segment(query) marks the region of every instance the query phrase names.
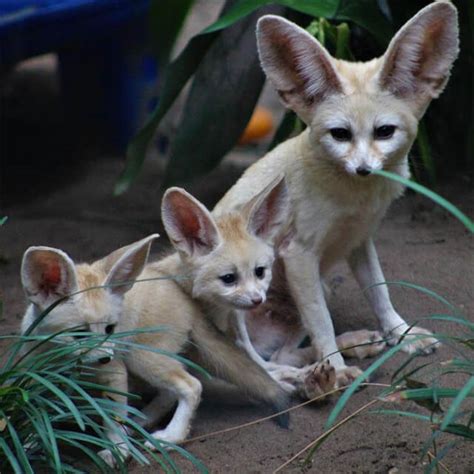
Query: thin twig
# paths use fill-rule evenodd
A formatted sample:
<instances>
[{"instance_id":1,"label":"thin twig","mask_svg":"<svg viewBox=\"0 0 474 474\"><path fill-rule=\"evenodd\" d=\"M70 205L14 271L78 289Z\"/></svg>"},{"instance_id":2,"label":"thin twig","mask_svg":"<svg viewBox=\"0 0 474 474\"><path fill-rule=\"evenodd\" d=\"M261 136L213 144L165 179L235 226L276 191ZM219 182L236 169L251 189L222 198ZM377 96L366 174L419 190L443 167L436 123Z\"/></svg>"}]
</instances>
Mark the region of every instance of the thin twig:
<instances>
[{"instance_id":1,"label":"thin twig","mask_svg":"<svg viewBox=\"0 0 474 474\"><path fill-rule=\"evenodd\" d=\"M290 464L296 459L325 437L334 431L340 426L356 416L361 412L365 410L374 404L381 400L376 399L372 400L355 411L328 430L322 433L321 435L306 446L288 460L272 472L275 474Z\"/></svg>"},{"instance_id":2,"label":"thin twig","mask_svg":"<svg viewBox=\"0 0 474 474\"><path fill-rule=\"evenodd\" d=\"M191 443L199 440L218 435L249 427L279 416L282 414L293 411L323 398L346 389L349 386L344 386L328 392L289 408L265 417L242 424L228 428L208 433L191 438L188 439L181 443L182 445ZM389 384L377 383L367 383L369 382L361 384L361 386L366 386L389 387Z\"/></svg>"},{"instance_id":3,"label":"thin twig","mask_svg":"<svg viewBox=\"0 0 474 474\"><path fill-rule=\"evenodd\" d=\"M448 467L442 462L439 459L436 463L444 469L447 474L452 474L452 470L451 472ZM427 452L428 456L432 459L435 459L436 457L434 454L429 451Z\"/></svg>"}]
</instances>

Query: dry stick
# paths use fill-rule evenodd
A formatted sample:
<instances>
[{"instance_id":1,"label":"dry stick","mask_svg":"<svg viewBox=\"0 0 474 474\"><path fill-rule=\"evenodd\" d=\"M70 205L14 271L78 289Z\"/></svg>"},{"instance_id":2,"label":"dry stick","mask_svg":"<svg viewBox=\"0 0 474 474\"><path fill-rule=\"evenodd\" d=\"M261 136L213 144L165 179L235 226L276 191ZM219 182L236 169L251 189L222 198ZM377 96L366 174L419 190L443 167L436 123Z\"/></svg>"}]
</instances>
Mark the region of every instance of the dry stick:
<instances>
[{"instance_id":1,"label":"dry stick","mask_svg":"<svg viewBox=\"0 0 474 474\"><path fill-rule=\"evenodd\" d=\"M242 424L228 428L193 437L186 440L181 443L183 445L213 436L223 434L251 426L276 417L282 414L295 410L333 394L346 389L349 386L343 386L320 395L316 397L284 410L265 417ZM375 383L370 383L363 383L359 386L368 386L389 387L389 384Z\"/></svg>"},{"instance_id":2,"label":"dry stick","mask_svg":"<svg viewBox=\"0 0 474 474\"><path fill-rule=\"evenodd\" d=\"M445 471L447 474L451 474L451 472L447 466L442 462L439 459L438 463ZM429 451L427 452L428 456L432 459L435 459L435 455Z\"/></svg>"},{"instance_id":3,"label":"dry stick","mask_svg":"<svg viewBox=\"0 0 474 474\"><path fill-rule=\"evenodd\" d=\"M334 431L340 426L374 404L380 401L376 399L369 402L345 418L328 430L323 433L292 457L283 464L278 467L273 473L274 474L280 471L291 463L296 459L302 454L316 444L322 439Z\"/></svg>"}]
</instances>

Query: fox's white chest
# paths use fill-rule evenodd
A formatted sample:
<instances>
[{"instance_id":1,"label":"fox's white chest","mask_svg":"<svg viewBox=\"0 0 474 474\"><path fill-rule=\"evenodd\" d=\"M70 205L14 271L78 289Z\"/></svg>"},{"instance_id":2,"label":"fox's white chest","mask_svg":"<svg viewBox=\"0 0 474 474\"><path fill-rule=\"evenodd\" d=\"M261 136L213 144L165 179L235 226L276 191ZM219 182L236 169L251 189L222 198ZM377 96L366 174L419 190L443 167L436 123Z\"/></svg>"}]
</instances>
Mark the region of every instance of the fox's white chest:
<instances>
[{"instance_id":1,"label":"fox's white chest","mask_svg":"<svg viewBox=\"0 0 474 474\"><path fill-rule=\"evenodd\" d=\"M341 188L341 192L346 194L326 194L319 188L305 189L306 199L300 199L294 200L294 215L298 240L305 248L313 250L320 263L321 272L325 271L337 261L347 256L352 250L360 245L372 235L393 199L399 194L400 190L393 189L389 187L377 187L359 190L359 193Z\"/></svg>"}]
</instances>

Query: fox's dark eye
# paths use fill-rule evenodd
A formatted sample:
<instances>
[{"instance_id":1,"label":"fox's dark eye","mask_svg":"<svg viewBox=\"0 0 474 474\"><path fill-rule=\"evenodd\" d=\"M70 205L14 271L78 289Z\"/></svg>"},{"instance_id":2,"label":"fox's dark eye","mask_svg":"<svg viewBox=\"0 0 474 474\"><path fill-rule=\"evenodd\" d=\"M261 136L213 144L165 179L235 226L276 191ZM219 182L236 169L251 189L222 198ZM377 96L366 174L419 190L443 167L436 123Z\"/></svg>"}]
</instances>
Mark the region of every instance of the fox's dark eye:
<instances>
[{"instance_id":1,"label":"fox's dark eye","mask_svg":"<svg viewBox=\"0 0 474 474\"><path fill-rule=\"evenodd\" d=\"M377 139L387 139L393 136L394 133L396 128L394 125L383 125L383 126L375 128L374 133L374 137Z\"/></svg>"},{"instance_id":2,"label":"fox's dark eye","mask_svg":"<svg viewBox=\"0 0 474 474\"><path fill-rule=\"evenodd\" d=\"M262 279L265 277L265 267L261 266L255 268L255 274L257 278Z\"/></svg>"},{"instance_id":3,"label":"fox's dark eye","mask_svg":"<svg viewBox=\"0 0 474 474\"><path fill-rule=\"evenodd\" d=\"M230 273L220 276L219 277L219 278L224 284L229 285L230 285L236 282L237 281L237 277L236 274L232 273Z\"/></svg>"},{"instance_id":4,"label":"fox's dark eye","mask_svg":"<svg viewBox=\"0 0 474 474\"><path fill-rule=\"evenodd\" d=\"M352 134L351 130L344 128L331 128L330 131L331 135L335 140L340 141L350 141L352 138Z\"/></svg>"},{"instance_id":5,"label":"fox's dark eye","mask_svg":"<svg viewBox=\"0 0 474 474\"><path fill-rule=\"evenodd\" d=\"M111 333L112 335L115 329L115 324L110 324L106 326L105 329L106 334L110 335Z\"/></svg>"}]
</instances>

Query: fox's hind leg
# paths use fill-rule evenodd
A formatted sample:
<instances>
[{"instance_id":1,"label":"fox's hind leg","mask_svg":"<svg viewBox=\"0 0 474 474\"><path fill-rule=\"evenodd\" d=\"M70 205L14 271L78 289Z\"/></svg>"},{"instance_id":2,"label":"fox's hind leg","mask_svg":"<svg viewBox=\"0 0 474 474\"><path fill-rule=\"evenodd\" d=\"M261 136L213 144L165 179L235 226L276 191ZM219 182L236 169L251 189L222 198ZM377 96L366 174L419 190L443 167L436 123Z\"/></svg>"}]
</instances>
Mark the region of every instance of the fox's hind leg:
<instances>
[{"instance_id":1,"label":"fox's hind leg","mask_svg":"<svg viewBox=\"0 0 474 474\"><path fill-rule=\"evenodd\" d=\"M362 330L352 331L346 332L336 337L336 340L338 348L345 357L351 357L361 359L377 355L385 348L386 344L381 333L378 331Z\"/></svg>"},{"instance_id":2,"label":"fox's hind leg","mask_svg":"<svg viewBox=\"0 0 474 474\"><path fill-rule=\"evenodd\" d=\"M169 423L164 429L153 432L151 437L168 443L181 443L189 433L192 419L201 399L202 386L200 381L186 371L182 363L168 356L145 351L135 351L127 359L127 367L135 374L139 375L158 391L164 388L177 400L177 407ZM153 421L153 409L159 405L162 396L159 392L156 396L144 410L145 413L151 413L149 421ZM151 443L147 443L148 447L155 448Z\"/></svg>"}]
</instances>

